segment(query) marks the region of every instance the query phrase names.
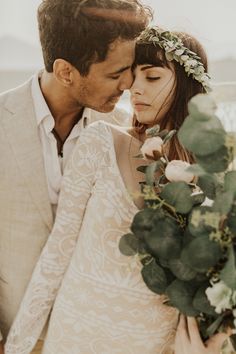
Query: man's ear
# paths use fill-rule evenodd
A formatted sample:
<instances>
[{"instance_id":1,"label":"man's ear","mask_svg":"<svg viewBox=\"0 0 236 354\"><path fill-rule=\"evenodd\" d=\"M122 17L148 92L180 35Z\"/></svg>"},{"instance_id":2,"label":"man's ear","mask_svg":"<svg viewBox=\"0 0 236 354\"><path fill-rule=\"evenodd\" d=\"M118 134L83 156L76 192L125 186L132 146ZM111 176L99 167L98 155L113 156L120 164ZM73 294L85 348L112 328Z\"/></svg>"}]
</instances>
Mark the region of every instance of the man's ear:
<instances>
[{"instance_id":1,"label":"man's ear","mask_svg":"<svg viewBox=\"0 0 236 354\"><path fill-rule=\"evenodd\" d=\"M73 66L67 61L63 59L57 59L54 61L53 68L53 72L56 79L57 80L64 86L67 87L71 85L72 85L73 81L73 73L72 75L73 70Z\"/></svg>"}]
</instances>

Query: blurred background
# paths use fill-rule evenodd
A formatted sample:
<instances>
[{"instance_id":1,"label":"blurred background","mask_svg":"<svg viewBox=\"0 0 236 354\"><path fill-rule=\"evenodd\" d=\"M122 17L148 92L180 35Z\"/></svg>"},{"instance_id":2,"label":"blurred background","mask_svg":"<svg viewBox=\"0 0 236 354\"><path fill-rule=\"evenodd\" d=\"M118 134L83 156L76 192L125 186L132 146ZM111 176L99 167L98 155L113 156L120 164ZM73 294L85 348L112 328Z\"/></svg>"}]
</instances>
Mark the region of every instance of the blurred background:
<instances>
[{"instance_id":1,"label":"blurred background","mask_svg":"<svg viewBox=\"0 0 236 354\"><path fill-rule=\"evenodd\" d=\"M171 29L187 31L196 36L203 44L208 54L210 61L210 73L215 83L230 82L236 82L236 26L235 22L236 6L236 0L200 0L196 1L192 0L143 0L143 2L151 6L154 10L154 23ZM23 82L43 65L38 36L36 13L41 0L0 0L0 92L13 87Z\"/></svg>"}]
</instances>

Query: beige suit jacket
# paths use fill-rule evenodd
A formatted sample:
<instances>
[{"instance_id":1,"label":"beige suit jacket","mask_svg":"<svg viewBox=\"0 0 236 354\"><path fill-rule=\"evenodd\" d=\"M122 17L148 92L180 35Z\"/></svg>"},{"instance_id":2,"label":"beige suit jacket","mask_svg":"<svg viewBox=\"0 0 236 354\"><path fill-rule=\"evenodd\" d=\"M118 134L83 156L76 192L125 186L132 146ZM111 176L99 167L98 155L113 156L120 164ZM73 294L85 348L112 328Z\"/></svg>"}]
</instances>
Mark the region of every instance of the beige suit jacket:
<instances>
[{"instance_id":1,"label":"beige suit jacket","mask_svg":"<svg viewBox=\"0 0 236 354\"><path fill-rule=\"evenodd\" d=\"M0 95L0 279L0 330L5 338L13 321L37 260L52 228L53 222L52 212L48 194L42 154L31 93L31 78L28 82L17 88ZM128 125L128 115L123 112L115 110L107 115L90 110L91 121L100 119L107 120L114 124Z\"/></svg>"}]
</instances>

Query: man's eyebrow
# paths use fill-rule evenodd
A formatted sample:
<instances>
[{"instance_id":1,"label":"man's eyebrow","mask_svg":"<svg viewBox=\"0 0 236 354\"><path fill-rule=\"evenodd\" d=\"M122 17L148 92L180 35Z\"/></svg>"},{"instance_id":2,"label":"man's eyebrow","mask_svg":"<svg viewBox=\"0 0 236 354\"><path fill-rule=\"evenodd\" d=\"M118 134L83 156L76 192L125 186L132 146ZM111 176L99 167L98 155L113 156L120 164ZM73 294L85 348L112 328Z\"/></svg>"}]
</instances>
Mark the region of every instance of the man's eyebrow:
<instances>
[{"instance_id":1,"label":"man's eyebrow","mask_svg":"<svg viewBox=\"0 0 236 354\"><path fill-rule=\"evenodd\" d=\"M108 75L112 75L119 74L125 71L130 69L131 67L132 66L127 66L125 67L124 67L114 72L108 74Z\"/></svg>"}]
</instances>

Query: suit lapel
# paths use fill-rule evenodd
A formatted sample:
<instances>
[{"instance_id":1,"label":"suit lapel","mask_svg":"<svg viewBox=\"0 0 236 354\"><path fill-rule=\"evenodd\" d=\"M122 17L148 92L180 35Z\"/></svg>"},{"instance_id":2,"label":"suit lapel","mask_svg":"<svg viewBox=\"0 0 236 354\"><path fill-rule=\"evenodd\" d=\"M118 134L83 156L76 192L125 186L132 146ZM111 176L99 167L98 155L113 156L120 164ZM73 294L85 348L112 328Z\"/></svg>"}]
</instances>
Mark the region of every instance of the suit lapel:
<instances>
[{"instance_id":1,"label":"suit lapel","mask_svg":"<svg viewBox=\"0 0 236 354\"><path fill-rule=\"evenodd\" d=\"M51 230L53 222L52 212L48 192L41 146L38 133L33 103L31 96L31 81L26 85L21 87L21 91L16 94L12 93L9 100L6 105L9 114L4 115L3 125L20 171L25 181L31 196L49 230Z\"/></svg>"}]
</instances>

